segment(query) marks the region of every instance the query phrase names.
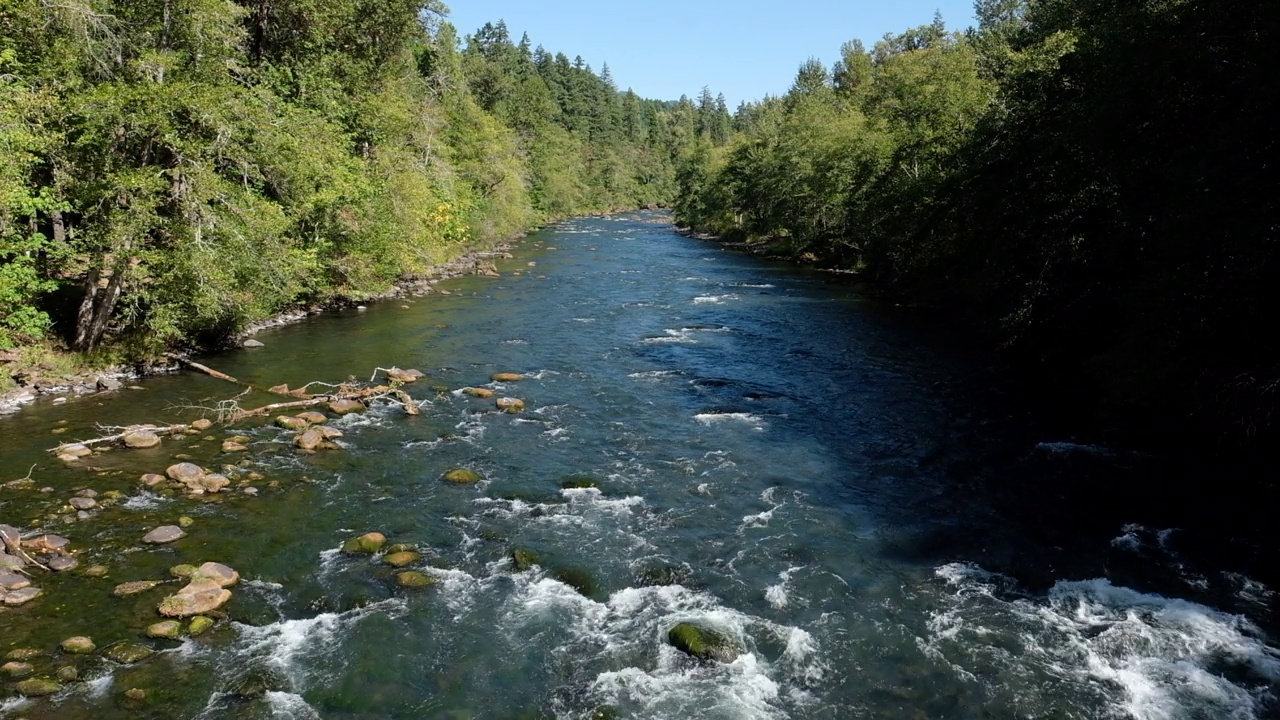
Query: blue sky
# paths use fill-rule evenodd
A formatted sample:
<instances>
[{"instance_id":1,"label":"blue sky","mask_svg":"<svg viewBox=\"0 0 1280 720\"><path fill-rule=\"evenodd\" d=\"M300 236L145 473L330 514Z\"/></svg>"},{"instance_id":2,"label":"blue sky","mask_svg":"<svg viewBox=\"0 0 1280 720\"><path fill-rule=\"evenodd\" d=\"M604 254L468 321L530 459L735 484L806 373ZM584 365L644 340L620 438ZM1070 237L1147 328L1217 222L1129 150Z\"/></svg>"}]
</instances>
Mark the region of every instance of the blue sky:
<instances>
[{"instance_id":1,"label":"blue sky","mask_svg":"<svg viewBox=\"0 0 1280 720\"><path fill-rule=\"evenodd\" d=\"M861 38L869 47L884 34L931 22L935 10L941 10L949 28L963 28L973 24L973 0L792 0L783 2L678 0L651 0L641 3L619 3L606 0L450 0L451 19L463 35L472 33L487 21L506 20L515 41L527 30L534 44L570 56L582 55L597 72L606 61L620 89L630 87L645 97L675 100L683 93L695 98L705 84L726 96L732 109L740 101L786 92L801 62L812 56L829 65L839 58L839 46L848 39Z\"/></svg>"}]
</instances>

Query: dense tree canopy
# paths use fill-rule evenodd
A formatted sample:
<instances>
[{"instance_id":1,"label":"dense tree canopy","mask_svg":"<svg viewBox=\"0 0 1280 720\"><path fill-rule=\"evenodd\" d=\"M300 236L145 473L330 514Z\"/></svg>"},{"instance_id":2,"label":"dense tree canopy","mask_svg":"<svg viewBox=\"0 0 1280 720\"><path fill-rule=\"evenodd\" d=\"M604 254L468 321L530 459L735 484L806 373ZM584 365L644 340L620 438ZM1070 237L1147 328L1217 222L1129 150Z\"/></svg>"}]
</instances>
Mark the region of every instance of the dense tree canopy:
<instances>
[{"instance_id":1,"label":"dense tree canopy","mask_svg":"<svg viewBox=\"0 0 1280 720\"><path fill-rule=\"evenodd\" d=\"M1280 196L1275 118L1280 112L1269 39L1280 29L1280 5L1262 1L1135 0L978 0L979 27L964 34L948 32L941 21L882 39L871 51L851 41L830 73L814 60L804 63L788 95L739 108L734 139L722 148L695 147L683 155L677 208L682 222L707 231L765 241L782 250L860 269L883 286L928 302L966 309L980 319L1012 356L1061 391L1100 399L1105 416L1138 429L1212 427L1251 432L1273 426L1279 362L1262 321L1277 310L1277 200Z\"/></svg>"},{"instance_id":2,"label":"dense tree canopy","mask_svg":"<svg viewBox=\"0 0 1280 720\"><path fill-rule=\"evenodd\" d=\"M177 343L214 341L292 304L369 293L467 248L504 238L559 216L670 201L675 193L673 160L681 138L694 132L696 118L682 116L675 104L645 100L616 88L609 73L512 39L501 22L460 40L439 0L0 0L0 346L59 340L78 350L92 350L106 339L144 353Z\"/></svg>"}]
</instances>

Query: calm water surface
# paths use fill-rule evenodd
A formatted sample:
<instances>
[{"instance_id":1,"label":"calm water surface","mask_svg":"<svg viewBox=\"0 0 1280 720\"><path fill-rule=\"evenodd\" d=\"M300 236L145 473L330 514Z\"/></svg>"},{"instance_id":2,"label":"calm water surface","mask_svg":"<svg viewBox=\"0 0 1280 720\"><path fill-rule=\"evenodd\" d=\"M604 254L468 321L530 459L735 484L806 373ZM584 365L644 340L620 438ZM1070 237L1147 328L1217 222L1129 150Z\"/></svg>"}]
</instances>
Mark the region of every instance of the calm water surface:
<instances>
[{"instance_id":1,"label":"calm water surface","mask_svg":"<svg viewBox=\"0 0 1280 720\"><path fill-rule=\"evenodd\" d=\"M447 280L449 294L325 316L259 336L268 347L211 357L207 363L258 386L369 377L377 366L418 367L430 376L412 392L431 403L414 419L389 406L335 422L346 434L341 452L299 457L283 432L267 425L214 431L215 440L168 441L159 449L93 457L95 472L61 467L42 452L60 440L94 436L96 424L187 421L236 390L209 378L187 374L149 379L138 390L35 407L0 423L0 482L27 473L56 492L0 490L0 521L68 536L86 565L107 564L110 576L38 578L45 597L0 615L0 648L54 648L67 635L149 642L160 654L126 668L97 657L76 660L84 680L48 701L18 701L5 680L0 716L35 718L1067 718L1274 718L1280 675L1271 547L1231 528L1232 514L1186 489L1184 473L1161 459L1073 443L1022 407L1015 391L947 334L870 300L845 278L761 261L678 235L651 216L575 220L530 237L501 268L503 278ZM141 639L163 591L121 600L109 595L116 582L164 577L170 565L210 560L228 563L244 576L223 622L207 636L179 643ZM137 489L140 472L161 472L181 452L212 468L237 459L217 453L221 438L250 434L261 494L201 500L158 496ZM342 540L373 529L421 548L437 587L402 591L379 560L339 554ZM666 631L679 622L697 622L733 637L745 652L732 664L700 665L667 645ZM69 496L84 487L125 491L130 499L81 523L49 519ZM527 413L506 416L456 390L483 384L527 401ZM187 538L163 548L140 547L143 532L186 515L196 519ZM440 474L457 465L479 470L488 480L475 488L445 485ZM518 572L509 558L516 547L537 553L540 565ZM594 478L599 489L561 489L570 475ZM519 383L490 384L494 372L522 372ZM122 698L134 686L149 693L142 708Z\"/></svg>"}]
</instances>

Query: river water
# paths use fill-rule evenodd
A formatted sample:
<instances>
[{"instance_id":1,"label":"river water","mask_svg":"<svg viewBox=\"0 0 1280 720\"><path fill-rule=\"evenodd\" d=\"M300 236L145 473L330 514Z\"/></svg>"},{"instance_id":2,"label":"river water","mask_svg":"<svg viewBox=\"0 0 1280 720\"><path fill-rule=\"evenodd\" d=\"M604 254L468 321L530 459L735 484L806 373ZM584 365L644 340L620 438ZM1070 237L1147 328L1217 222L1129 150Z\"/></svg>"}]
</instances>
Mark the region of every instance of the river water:
<instances>
[{"instance_id":1,"label":"river water","mask_svg":"<svg viewBox=\"0 0 1280 720\"><path fill-rule=\"evenodd\" d=\"M48 700L0 699L0 716L36 718L1067 718L1275 718L1280 677L1272 547L1247 532L1257 512L1201 502L1186 488L1186 464L1072 441L1032 412L960 335L870 299L845 277L775 264L678 235L656 215L568 221L524 240L496 279L462 278L440 284L449 294L330 314L260 335L267 348L210 357L207 363L258 386L369 377L376 366L419 368L429 379L410 388L429 403L418 418L389 406L334 421L345 433L340 451L301 457L272 425L214 431L214 440L167 441L158 449L92 457L94 471L62 467L42 452L61 440L95 436L94 425L188 420L235 389L191 373L148 379L137 390L33 407L0 423L0 482L26 474L55 492L0 490L0 522L64 534L87 565L108 565L106 579L73 572L39 580L44 597L0 615L0 648L54 648L67 635L147 642L160 653L128 668L95 656L78 660L82 680ZM142 640L160 595L111 598L116 582L164 577L170 565L210 560L231 564L245 577L215 631L183 642ZM217 451L223 436L249 434L261 493L190 500L147 493L136 486L140 472L161 472L180 452L211 468L232 461ZM437 586L406 592L377 558L343 556L341 542L369 530L418 547ZM700 664L666 644L666 631L679 622L696 622L732 637L744 652L730 664ZM48 519L67 498L84 487L127 492L129 500L78 523ZM528 411L510 416L456 390L483 385L527 401ZM142 549L140 535L183 515L196 520L177 544ZM441 473L458 465L482 472L487 481L463 488L441 482ZM535 553L540 563L521 572L510 559L516 547ZM592 478L597 488L561 488L574 475ZM496 372L523 373L520 382L491 383ZM123 699L130 687L147 691L145 705Z\"/></svg>"}]
</instances>

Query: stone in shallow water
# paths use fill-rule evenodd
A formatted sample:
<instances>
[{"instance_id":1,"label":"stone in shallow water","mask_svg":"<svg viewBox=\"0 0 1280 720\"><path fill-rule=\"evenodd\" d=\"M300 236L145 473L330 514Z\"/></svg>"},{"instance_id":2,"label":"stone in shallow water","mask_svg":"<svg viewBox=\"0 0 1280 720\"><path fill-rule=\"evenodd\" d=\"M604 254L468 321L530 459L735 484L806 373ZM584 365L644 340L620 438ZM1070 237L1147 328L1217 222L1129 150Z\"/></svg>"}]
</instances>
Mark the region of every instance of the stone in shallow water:
<instances>
[{"instance_id":1,"label":"stone in shallow water","mask_svg":"<svg viewBox=\"0 0 1280 720\"><path fill-rule=\"evenodd\" d=\"M164 544L172 542L185 537L186 533L182 529L177 526L169 525L171 526L162 526L155 529L142 538L142 542L150 544Z\"/></svg>"},{"instance_id":2,"label":"stone in shallow water","mask_svg":"<svg viewBox=\"0 0 1280 720\"><path fill-rule=\"evenodd\" d=\"M496 406L505 413L513 414L518 413L524 410L526 406L524 401L516 398L504 397L496 399Z\"/></svg>"},{"instance_id":3,"label":"stone in shallow water","mask_svg":"<svg viewBox=\"0 0 1280 720\"><path fill-rule=\"evenodd\" d=\"M205 616L197 616L192 618L188 627L188 634L192 637L196 637L202 635L214 626L215 620Z\"/></svg>"},{"instance_id":4,"label":"stone in shallow water","mask_svg":"<svg viewBox=\"0 0 1280 720\"><path fill-rule=\"evenodd\" d=\"M412 588L425 588L437 584L437 581L431 576L419 571L405 571L396 575L397 582L401 587Z\"/></svg>"},{"instance_id":5,"label":"stone in shallow water","mask_svg":"<svg viewBox=\"0 0 1280 720\"><path fill-rule=\"evenodd\" d=\"M424 375L418 370L401 370L397 368L393 368L387 371L387 376L390 380L401 383L414 383Z\"/></svg>"},{"instance_id":6,"label":"stone in shallow water","mask_svg":"<svg viewBox=\"0 0 1280 720\"><path fill-rule=\"evenodd\" d=\"M232 593L221 586L218 581L209 579L194 580L174 595L170 596L160 603L158 610L162 616L182 618L208 613L219 608L231 599Z\"/></svg>"},{"instance_id":7,"label":"stone in shallow water","mask_svg":"<svg viewBox=\"0 0 1280 720\"><path fill-rule=\"evenodd\" d=\"M217 583L220 587L225 588L235 585L240 578L239 573L228 566L214 562L206 562L199 567L191 577L192 581L201 580L209 580Z\"/></svg>"},{"instance_id":8,"label":"stone in shallow water","mask_svg":"<svg viewBox=\"0 0 1280 720\"><path fill-rule=\"evenodd\" d=\"M43 592L38 588L30 587L19 589L6 592L4 596L4 605L12 607L21 606L40 596Z\"/></svg>"},{"instance_id":9,"label":"stone in shallow water","mask_svg":"<svg viewBox=\"0 0 1280 720\"><path fill-rule=\"evenodd\" d=\"M154 487L165 482L166 480L165 476L152 473L141 476L140 481L141 484L149 488Z\"/></svg>"},{"instance_id":10,"label":"stone in shallow water","mask_svg":"<svg viewBox=\"0 0 1280 720\"><path fill-rule=\"evenodd\" d=\"M149 591L160 585L160 581L135 581L133 582L127 582L116 586L113 591L113 596L122 597L134 595Z\"/></svg>"},{"instance_id":11,"label":"stone in shallow water","mask_svg":"<svg viewBox=\"0 0 1280 720\"><path fill-rule=\"evenodd\" d=\"M192 463L184 462L170 466L166 471L166 475L170 478L179 482L188 483L197 481L206 474L203 469Z\"/></svg>"},{"instance_id":12,"label":"stone in shallow water","mask_svg":"<svg viewBox=\"0 0 1280 720\"><path fill-rule=\"evenodd\" d=\"M122 441L126 447L134 449L146 449L155 447L162 443L160 436L149 430L139 430L128 433L122 437Z\"/></svg>"},{"instance_id":13,"label":"stone in shallow water","mask_svg":"<svg viewBox=\"0 0 1280 720\"><path fill-rule=\"evenodd\" d=\"M278 427L289 430L302 430L308 427L312 423L306 419L298 417L278 416L274 422Z\"/></svg>"},{"instance_id":14,"label":"stone in shallow water","mask_svg":"<svg viewBox=\"0 0 1280 720\"><path fill-rule=\"evenodd\" d=\"M94 566L87 568L84 572L85 575L91 577L103 577L109 573L109 569L107 566Z\"/></svg>"},{"instance_id":15,"label":"stone in shallow water","mask_svg":"<svg viewBox=\"0 0 1280 720\"><path fill-rule=\"evenodd\" d=\"M668 631L668 640L670 644L685 653L704 661L732 662L737 658L739 651L728 637L716 631L689 623L680 623Z\"/></svg>"},{"instance_id":16,"label":"stone in shallow water","mask_svg":"<svg viewBox=\"0 0 1280 720\"><path fill-rule=\"evenodd\" d=\"M472 470L464 468L454 468L445 473L443 477L444 481L454 484L475 484L484 480L483 476Z\"/></svg>"},{"instance_id":17,"label":"stone in shallow water","mask_svg":"<svg viewBox=\"0 0 1280 720\"><path fill-rule=\"evenodd\" d=\"M328 404L329 411L339 415L345 415L364 411L366 408L362 402L352 399L337 399Z\"/></svg>"},{"instance_id":18,"label":"stone in shallow water","mask_svg":"<svg viewBox=\"0 0 1280 720\"><path fill-rule=\"evenodd\" d=\"M513 565L517 571L523 572L540 563L540 559L535 553L521 548L517 548L512 551L511 558Z\"/></svg>"},{"instance_id":19,"label":"stone in shallow water","mask_svg":"<svg viewBox=\"0 0 1280 720\"><path fill-rule=\"evenodd\" d=\"M213 426L213 422L208 419L199 419L191 423L191 428L201 432L206 431Z\"/></svg>"},{"instance_id":20,"label":"stone in shallow water","mask_svg":"<svg viewBox=\"0 0 1280 720\"><path fill-rule=\"evenodd\" d=\"M245 452L249 450L248 445L227 440L222 443L221 450L225 453L234 453Z\"/></svg>"},{"instance_id":21,"label":"stone in shallow water","mask_svg":"<svg viewBox=\"0 0 1280 720\"><path fill-rule=\"evenodd\" d=\"M294 439L294 445L298 448L305 451L312 451L317 449L325 440L324 436L318 429L312 428L297 435Z\"/></svg>"},{"instance_id":22,"label":"stone in shallow water","mask_svg":"<svg viewBox=\"0 0 1280 720\"><path fill-rule=\"evenodd\" d=\"M59 681L65 683L69 683L77 681L79 677L79 673L78 669L72 666L64 666L57 669L56 676Z\"/></svg>"},{"instance_id":23,"label":"stone in shallow water","mask_svg":"<svg viewBox=\"0 0 1280 720\"><path fill-rule=\"evenodd\" d=\"M385 556L383 560L387 565L398 568L407 566L419 561L422 557L418 553L410 551L402 551L400 552L392 553Z\"/></svg>"},{"instance_id":24,"label":"stone in shallow water","mask_svg":"<svg viewBox=\"0 0 1280 720\"><path fill-rule=\"evenodd\" d=\"M489 399L494 397L496 393L492 390L487 388L477 388L469 387L462 390L463 393L471 397L483 399Z\"/></svg>"},{"instance_id":25,"label":"stone in shallow water","mask_svg":"<svg viewBox=\"0 0 1280 720\"><path fill-rule=\"evenodd\" d=\"M73 654L90 654L97 648L91 638L83 636L76 636L64 640L60 645L61 649L66 652Z\"/></svg>"},{"instance_id":26,"label":"stone in shallow water","mask_svg":"<svg viewBox=\"0 0 1280 720\"><path fill-rule=\"evenodd\" d=\"M145 634L151 638L178 639L181 634L182 627L180 622L173 620L154 623L146 629Z\"/></svg>"},{"instance_id":27,"label":"stone in shallow water","mask_svg":"<svg viewBox=\"0 0 1280 720\"><path fill-rule=\"evenodd\" d=\"M296 417L311 424L320 424L324 423L329 419L324 414L316 411L308 411L297 414Z\"/></svg>"},{"instance_id":28,"label":"stone in shallow water","mask_svg":"<svg viewBox=\"0 0 1280 720\"><path fill-rule=\"evenodd\" d=\"M103 651L103 655L115 662L122 664L134 664L152 656L155 652L146 646L133 643L122 643L109 647Z\"/></svg>"},{"instance_id":29,"label":"stone in shallow water","mask_svg":"<svg viewBox=\"0 0 1280 720\"><path fill-rule=\"evenodd\" d=\"M206 493L217 493L221 491L230 484L230 480L226 476L215 474L210 474L200 479L199 485Z\"/></svg>"},{"instance_id":30,"label":"stone in shallow water","mask_svg":"<svg viewBox=\"0 0 1280 720\"><path fill-rule=\"evenodd\" d=\"M92 498L82 497L73 497L68 502L71 506L77 510L85 511L93 509L98 505L97 501Z\"/></svg>"},{"instance_id":31,"label":"stone in shallow water","mask_svg":"<svg viewBox=\"0 0 1280 720\"><path fill-rule=\"evenodd\" d=\"M347 541L343 546L343 552L349 554L376 554L385 544L387 539L384 534L376 532L371 532Z\"/></svg>"},{"instance_id":32,"label":"stone in shallow water","mask_svg":"<svg viewBox=\"0 0 1280 720\"><path fill-rule=\"evenodd\" d=\"M522 375L515 373L498 373L491 376L491 380L494 382L504 383L511 382L516 382L523 379Z\"/></svg>"},{"instance_id":33,"label":"stone in shallow water","mask_svg":"<svg viewBox=\"0 0 1280 720\"><path fill-rule=\"evenodd\" d=\"M9 661L0 667L0 671L10 678L15 679L26 677L34 673L34 668L30 663L19 661Z\"/></svg>"},{"instance_id":34,"label":"stone in shallow water","mask_svg":"<svg viewBox=\"0 0 1280 720\"><path fill-rule=\"evenodd\" d=\"M176 578L189 578L197 572L197 567L190 564L182 564L171 567L169 570L170 575Z\"/></svg>"},{"instance_id":35,"label":"stone in shallow water","mask_svg":"<svg viewBox=\"0 0 1280 720\"><path fill-rule=\"evenodd\" d=\"M78 566L79 562L73 557L60 555L52 558L45 565L55 572L62 572L73 569Z\"/></svg>"},{"instance_id":36,"label":"stone in shallow water","mask_svg":"<svg viewBox=\"0 0 1280 720\"><path fill-rule=\"evenodd\" d=\"M31 586L30 580L26 576L4 569L0 568L0 590L17 590Z\"/></svg>"},{"instance_id":37,"label":"stone in shallow water","mask_svg":"<svg viewBox=\"0 0 1280 720\"><path fill-rule=\"evenodd\" d=\"M55 694L61 690L61 686L57 681L46 678L31 678L22 681L17 684L16 688L19 694L28 697L42 697Z\"/></svg>"},{"instance_id":38,"label":"stone in shallow water","mask_svg":"<svg viewBox=\"0 0 1280 720\"><path fill-rule=\"evenodd\" d=\"M45 551L58 551L66 549L70 543L68 539L60 536L47 534L30 540L24 541L22 545L30 549Z\"/></svg>"}]
</instances>

